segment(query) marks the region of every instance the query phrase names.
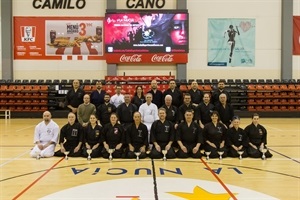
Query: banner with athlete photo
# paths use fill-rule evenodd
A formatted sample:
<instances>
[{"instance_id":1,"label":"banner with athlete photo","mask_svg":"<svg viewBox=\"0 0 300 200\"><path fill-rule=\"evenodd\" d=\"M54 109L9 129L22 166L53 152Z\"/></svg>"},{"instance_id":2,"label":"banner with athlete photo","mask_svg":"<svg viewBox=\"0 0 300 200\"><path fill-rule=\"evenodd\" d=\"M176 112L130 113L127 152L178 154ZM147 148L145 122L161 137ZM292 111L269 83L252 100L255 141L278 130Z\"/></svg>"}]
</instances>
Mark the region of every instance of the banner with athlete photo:
<instances>
[{"instance_id":1,"label":"banner with athlete photo","mask_svg":"<svg viewBox=\"0 0 300 200\"><path fill-rule=\"evenodd\" d=\"M254 66L255 64L255 19L236 18L222 19L208 19L208 66Z\"/></svg>"},{"instance_id":2,"label":"banner with athlete photo","mask_svg":"<svg viewBox=\"0 0 300 200\"><path fill-rule=\"evenodd\" d=\"M103 51L103 18L99 17L14 17L14 59L41 60L104 60Z\"/></svg>"}]
</instances>

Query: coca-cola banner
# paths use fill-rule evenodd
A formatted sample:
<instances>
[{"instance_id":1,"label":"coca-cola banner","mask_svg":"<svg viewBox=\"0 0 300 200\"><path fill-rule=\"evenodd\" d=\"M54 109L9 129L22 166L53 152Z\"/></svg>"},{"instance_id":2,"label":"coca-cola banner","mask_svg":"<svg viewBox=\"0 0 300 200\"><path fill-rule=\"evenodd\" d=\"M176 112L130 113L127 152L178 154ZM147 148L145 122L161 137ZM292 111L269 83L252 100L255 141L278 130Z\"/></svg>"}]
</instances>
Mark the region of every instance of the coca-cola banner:
<instances>
[{"instance_id":1,"label":"coca-cola banner","mask_svg":"<svg viewBox=\"0 0 300 200\"><path fill-rule=\"evenodd\" d=\"M104 60L103 49L103 18L99 17L14 17L14 59L43 60Z\"/></svg>"},{"instance_id":2,"label":"coca-cola banner","mask_svg":"<svg viewBox=\"0 0 300 200\"><path fill-rule=\"evenodd\" d=\"M116 63L114 64L121 63L132 63L130 64L137 63L174 63L172 64L181 63L187 63L188 61L188 57L186 53L179 54L175 54L153 53L139 54L129 53L126 53L122 54L106 54L106 59L107 63Z\"/></svg>"}]
</instances>

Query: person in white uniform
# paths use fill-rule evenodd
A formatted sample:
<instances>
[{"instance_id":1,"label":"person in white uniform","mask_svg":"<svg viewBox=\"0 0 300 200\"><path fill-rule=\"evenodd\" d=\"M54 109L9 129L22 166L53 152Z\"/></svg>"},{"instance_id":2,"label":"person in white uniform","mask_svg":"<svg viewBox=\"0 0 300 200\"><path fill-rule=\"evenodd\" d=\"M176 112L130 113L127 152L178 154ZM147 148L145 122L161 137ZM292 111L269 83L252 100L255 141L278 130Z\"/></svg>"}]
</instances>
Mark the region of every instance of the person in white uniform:
<instances>
[{"instance_id":1,"label":"person in white uniform","mask_svg":"<svg viewBox=\"0 0 300 200\"><path fill-rule=\"evenodd\" d=\"M116 108L120 105L125 102L124 97L124 96L122 93L121 95L122 87L121 85L116 85L116 94L113 95L110 99L110 103L116 106Z\"/></svg>"},{"instance_id":2,"label":"person in white uniform","mask_svg":"<svg viewBox=\"0 0 300 200\"><path fill-rule=\"evenodd\" d=\"M153 98L151 93L147 93L146 96L146 102L141 105L139 109L139 111L141 114L142 123L143 123L147 126L148 134L148 142L150 142L150 133L151 127L153 122L159 119L158 114L158 110L157 106L153 103L152 102L152 98ZM150 150L152 148L152 144L150 144L149 146Z\"/></svg>"},{"instance_id":3,"label":"person in white uniform","mask_svg":"<svg viewBox=\"0 0 300 200\"><path fill-rule=\"evenodd\" d=\"M43 113L43 121L38 124L35 128L34 137L34 143L35 145L33 149L31 150L30 155L32 157L38 158L43 157L51 157L54 155L55 147L58 141L59 130L59 126L51 119L51 114L48 110Z\"/></svg>"}]
</instances>

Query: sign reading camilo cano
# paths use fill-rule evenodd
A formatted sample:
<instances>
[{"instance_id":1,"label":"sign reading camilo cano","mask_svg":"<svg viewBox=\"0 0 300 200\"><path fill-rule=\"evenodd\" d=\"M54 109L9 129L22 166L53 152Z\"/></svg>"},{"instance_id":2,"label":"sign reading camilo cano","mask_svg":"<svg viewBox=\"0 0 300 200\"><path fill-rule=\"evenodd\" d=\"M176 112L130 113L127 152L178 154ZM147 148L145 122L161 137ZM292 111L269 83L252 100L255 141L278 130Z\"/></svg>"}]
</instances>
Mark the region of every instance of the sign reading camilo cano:
<instances>
[{"instance_id":1,"label":"sign reading camilo cano","mask_svg":"<svg viewBox=\"0 0 300 200\"><path fill-rule=\"evenodd\" d=\"M86 0L33 0L32 4L33 8L38 9L83 9L86 5Z\"/></svg>"},{"instance_id":2,"label":"sign reading camilo cano","mask_svg":"<svg viewBox=\"0 0 300 200\"><path fill-rule=\"evenodd\" d=\"M140 9L143 8L158 8L160 9L164 7L165 5L165 0L126 0L126 7L131 9L136 8Z\"/></svg>"}]
</instances>

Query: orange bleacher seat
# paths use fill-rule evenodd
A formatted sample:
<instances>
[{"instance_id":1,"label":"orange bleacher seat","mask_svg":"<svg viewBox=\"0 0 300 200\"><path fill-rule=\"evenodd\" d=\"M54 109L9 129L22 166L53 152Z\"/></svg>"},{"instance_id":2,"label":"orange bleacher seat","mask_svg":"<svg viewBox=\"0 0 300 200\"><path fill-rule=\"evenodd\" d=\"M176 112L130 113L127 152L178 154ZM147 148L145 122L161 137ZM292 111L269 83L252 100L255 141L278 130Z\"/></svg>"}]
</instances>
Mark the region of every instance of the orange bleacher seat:
<instances>
[{"instance_id":1,"label":"orange bleacher seat","mask_svg":"<svg viewBox=\"0 0 300 200\"><path fill-rule=\"evenodd\" d=\"M300 84L295 85L296 89L295 87L296 90L300 90Z\"/></svg>"},{"instance_id":2,"label":"orange bleacher seat","mask_svg":"<svg viewBox=\"0 0 300 200\"><path fill-rule=\"evenodd\" d=\"M273 109L272 110L271 106L265 106L263 107L265 111L272 111Z\"/></svg>"},{"instance_id":3,"label":"orange bleacher seat","mask_svg":"<svg viewBox=\"0 0 300 200\"><path fill-rule=\"evenodd\" d=\"M22 90L23 92L30 91L32 90L32 86L30 85L27 85L23 86ZM37 89L37 91L38 91L38 90Z\"/></svg>"},{"instance_id":4,"label":"orange bleacher seat","mask_svg":"<svg viewBox=\"0 0 300 200\"><path fill-rule=\"evenodd\" d=\"M274 99L272 100L273 104L280 104L280 103L279 99Z\"/></svg>"},{"instance_id":5,"label":"orange bleacher seat","mask_svg":"<svg viewBox=\"0 0 300 200\"><path fill-rule=\"evenodd\" d=\"M264 85L264 90L272 90L272 86L268 84Z\"/></svg>"},{"instance_id":6,"label":"orange bleacher seat","mask_svg":"<svg viewBox=\"0 0 300 200\"><path fill-rule=\"evenodd\" d=\"M5 90L8 91L14 91L15 89L15 85L9 85L7 89Z\"/></svg>"},{"instance_id":7,"label":"orange bleacher seat","mask_svg":"<svg viewBox=\"0 0 300 200\"><path fill-rule=\"evenodd\" d=\"M255 111L257 110L253 107L255 106L247 106L248 111Z\"/></svg>"},{"instance_id":8,"label":"orange bleacher seat","mask_svg":"<svg viewBox=\"0 0 300 200\"><path fill-rule=\"evenodd\" d=\"M46 85L42 85L41 87L40 85L39 91L44 92L48 92L48 86Z\"/></svg>"},{"instance_id":9,"label":"orange bleacher seat","mask_svg":"<svg viewBox=\"0 0 300 200\"><path fill-rule=\"evenodd\" d=\"M248 104L256 104L255 100L253 99L248 99L247 102L248 100Z\"/></svg>"},{"instance_id":10,"label":"orange bleacher seat","mask_svg":"<svg viewBox=\"0 0 300 200\"><path fill-rule=\"evenodd\" d=\"M49 110L48 109L48 107L46 106L41 106L40 110L43 111Z\"/></svg>"},{"instance_id":11,"label":"orange bleacher seat","mask_svg":"<svg viewBox=\"0 0 300 200\"><path fill-rule=\"evenodd\" d=\"M278 106L272 106L273 111L279 111L280 110Z\"/></svg>"},{"instance_id":12,"label":"orange bleacher seat","mask_svg":"<svg viewBox=\"0 0 300 200\"><path fill-rule=\"evenodd\" d=\"M288 93L286 92L280 92L280 96L283 97L288 97Z\"/></svg>"},{"instance_id":13,"label":"orange bleacher seat","mask_svg":"<svg viewBox=\"0 0 300 200\"><path fill-rule=\"evenodd\" d=\"M23 85L16 85L14 89L15 92L20 91L21 91L25 88L24 87Z\"/></svg>"},{"instance_id":14,"label":"orange bleacher seat","mask_svg":"<svg viewBox=\"0 0 300 200\"><path fill-rule=\"evenodd\" d=\"M264 97L264 93L260 92L256 92L256 96L259 97Z\"/></svg>"},{"instance_id":15,"label":"orange bleacher seat","mask_svg":"<svg viewBox=\"0 0 300 200\"><path fill-rule=\"evenodd\" d=\"M189 91L188 90L187 86L185 85L181 85L179 89L181 90L179 91L185 92Z\"/></svg>"},{"instance_id":16,"label":"orange bleacher seat","mask_svg":"<svg viewBox=\"0 0 300 200\"><path fill-rule=\"evenodd\" d=\"M212 89L211 85L204 85L203 89L205 90L203 91L211 91Z\"/></svg>"},{"instance_id":17,"label":"orange bleacher seat","mask_svg":"<svg viewBox=\"0 0 300 200\"><path fill-rule=\"evenodd\" d=\"M280 90L280 89L279 85L272 85L272 89L275 90Z\"/></svg>"},{"instance_id":18,"label":"orange bleacher seat","mask_svg":"<svg viewBox=\"0 0 300 200\"><path fill-rule=\"evenodd\" d=\"M203 86L202 85L198 85L198 89L202 91L204 90Z\"/></svg>"},{"instance_id":19,"label":"orange bleacher seat","mask_svg":"<svg viewBox=\"0 0 300 200\"><path fill-rule=\"evenodd\" d=\"M259 84L257 85L256 86L256 90L264 90L264 86ZM248 88L249 88L249 87L248 86Z\"/></svg>"},{"instance_id":20,"label":"orange bleacher seat","mask_svg":"<svg viewBox=\"0 0 300 200\"><path fill-rule=\"evenodd\" d=\"M285 105L281 106L279 108L281 109L279 110L286 111L288 110L287 106L283 106Z\"/></svg>"},{"instance_id":21,"label":"orange bleacher seat","mask_svg":"<svg viewBox=\"0 0 300 200\"><path fill-rule=\"evenodd\" d=\"M295 106L290 106L292 105L288 106L288 110L291 111L297 110L295 108Z\"/></svg>"},{"instance_id":22,"label":"orange bleacher seat","mask_svg":"<svg viewBox=\"0 0 300 200\"><path fill-rule=\"evenodd\" d=\"M279 86L280 90L288 90L288 89L287 85L281 85Z\"/></svg>"},{"instance_id":23,"label":"orange bleacher seat","mask_svg":"<svg viewBox=\"0 0 300 200\"><path fill-rule=\"evenodd\" d=\"M247 86L248 90L256 90L256 89L255 85L251 84Z\"/></svg>"},{"instance_id":24,"label":"orange bleacher seat","mask_svg":"<svg viewBox=\"0 0 300 200\"><path fill-rule=\"evenodd\" d=\"M7 85L1 85L0 88L0 93L2 91L6 91L8 87Z\"/></svg>"},{"instance_id":25,"label":"orange bleacher seat","mask_svg":"<svg viewBox=\"0 0 300 200\"><path fill-rule=\"evenodd\" d=\"M249 92L247 93L249 97L255 97L255 93L253 92Z\"/></svg>"},{"instance_id":26,"label":"orange bleacher seat","mask_svg":"<svg viewBox=\"0 0 300 200\"><path fill-rule=\"evenodd\" d=\"M273 92L272 95L274 97L280 97L280 93L278 92Z\"/></svg>"},{"instance_id":27,"label":"orange bleacher seat","mask_svg":"<svg viewBox=\"0 0 300 200\"><path fill-rule=\"evenodd\" d=\"M263 107L261 106L255 106L255 109L258 111L264 111Z\"/></svg>"},{"instance_id":28,"label":"orange bleacher seat","mask_svg":"<svg viewBox=\"0 0 300 200\"><path fill-rule=\"evenodd\" d=\"M295 97L296 99L297 96L295 92L288 92L289 97Z\"/></svg>"},{"instance_id":29,"label":"orange bleacher seat","mask_svg":"<svg viewBox=\"0 0 300 200\"><path fill-rule=\"evenodd\" d=\"M92 90L92 89L91 85L85 85L83 89L83 90L87 92Z\"/></svg>"},{"instance_id":30,"label":"orange bleacher seat","mask_svg":"<svg viewBox=\"0 0 300 200\"><path fill-rule=\"evenodd\" d=\"M264 100L262 99L257 99L255 100L256 104L264 104Z\"/></svg>"},{"instance_id":31,"label":"orange bleacher seat","mask_svg":"<svg viewBox=\"0 0 300 200\"><path fill-rule=\"evenodd\" d=\"M289 104L295 104L296 103L295 99L288 99Z\"/></svg>"},{"instance_id":32,"label":"orange bleacher seat","mask_svg":"<svg viewBox=\"0 0 300 200\"><path fill-rule=\"evenodd\" d=\"M296 90L296 88L294 84L290 84L289 86L288 84L288 89L291 90Z\"/></svg>"},{"instance_id":33,"label":"orange bleacher seat","mask_svg":"<svg viewBox=\"0 0 300 200\"><path fill-rule=\"evenodd\" d=\"M264 102L266 104L273 104L272 100L270 99L265 99Z\"/></svg>"}]
</instances>

